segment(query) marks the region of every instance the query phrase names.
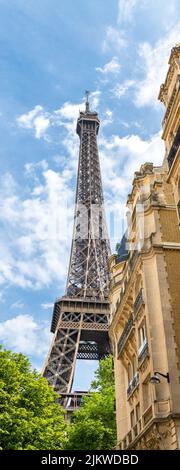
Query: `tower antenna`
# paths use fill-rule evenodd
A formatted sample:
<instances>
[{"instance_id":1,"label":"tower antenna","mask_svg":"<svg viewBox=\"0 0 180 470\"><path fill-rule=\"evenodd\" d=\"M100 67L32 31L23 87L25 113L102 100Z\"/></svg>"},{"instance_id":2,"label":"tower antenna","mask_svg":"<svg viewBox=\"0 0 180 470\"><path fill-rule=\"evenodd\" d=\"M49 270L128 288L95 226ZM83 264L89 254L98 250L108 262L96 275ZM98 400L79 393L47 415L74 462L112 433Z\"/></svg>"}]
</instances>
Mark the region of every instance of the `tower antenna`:
<instances>
[{"instance_id":1,"label":"tower antenna","mask_svg":"<svg viewBox=\"0 0 180 470\"><path fill-rule=\"evenodd\" d=\"M86 90L85 93L86 98L86 102L85 105L86 103L86 107L85 111L86 113L89 112L89 99L90 91Z\"/></svg>"}]
</instances>

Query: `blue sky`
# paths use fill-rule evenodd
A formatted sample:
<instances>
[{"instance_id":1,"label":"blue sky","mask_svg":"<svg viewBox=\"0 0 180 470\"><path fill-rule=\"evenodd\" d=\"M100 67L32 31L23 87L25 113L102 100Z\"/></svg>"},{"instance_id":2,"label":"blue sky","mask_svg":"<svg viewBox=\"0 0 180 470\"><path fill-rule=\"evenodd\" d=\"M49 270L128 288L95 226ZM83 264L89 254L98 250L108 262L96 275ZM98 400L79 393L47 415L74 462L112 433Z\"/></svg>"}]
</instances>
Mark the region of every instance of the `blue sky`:
<instances>
[{"instance_id":1,"label":"blue sky","mask_svg":"<svg viewBox=\"0 0 180 470\"><path fill-rule=\"evenodd\" d=\"M83 0L0 0L0 16L1 20L0 37L0 189L0 341L5 346L28 355L35 367L41 368L46 356L51 337L49 330L54 299L64 293L69 258L78 153L78 138L74 132L79 109L83 109L84 89L91 90L91 107L98 111L101 121L99 137L99 147L108 222L111 210L117 215L118 221L115 234L111 233L112 248L120 238L124 227L125 201L131 186L133 174L146 160L161 164L164 154L164 146L161 140L161 125L164 109L157 99L160 84L164 81L171 49L180 39L180 5L178 1L146 0L94 0L87 2ZM81 367L76 375L75 388L87 387L95 365L89 362L80 378Z\"/></svg>"}]
</instances>

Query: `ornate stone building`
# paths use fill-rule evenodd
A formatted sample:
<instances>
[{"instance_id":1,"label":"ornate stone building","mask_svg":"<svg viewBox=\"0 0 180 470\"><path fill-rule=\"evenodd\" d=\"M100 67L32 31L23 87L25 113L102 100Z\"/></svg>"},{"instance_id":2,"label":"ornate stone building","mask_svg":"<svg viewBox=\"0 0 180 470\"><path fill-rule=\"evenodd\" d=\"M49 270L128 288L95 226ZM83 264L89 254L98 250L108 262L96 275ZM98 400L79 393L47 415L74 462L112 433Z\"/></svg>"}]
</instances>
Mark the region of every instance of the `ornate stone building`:
<instances>
[{"instance_id":1,"label":"ornate stone building","mask_svg":"<svg viewBox=\"0 0 180 470\"><path fill-rule=\"evenodd\" d=\"M165 82L161 87L159 98L165 104L166 110L163 122L163 137L166 147L166 154L162 167L155 167L150 163L145 163L135 174L131 193L128 197L127 206L131 215L128 219L128 233L119 246L118 254L110 256L109 265L111 275L110 288L111 317L110 334L114 352L114 361L116 392L117 448L126 449L180 449L180 241L179 218L180 182L180 85L180 46L178 45L172 49L169 62L169 68Z\"/></svg>"},{"instance_id":2,"label":"ornate stone building","mask_svg":"<svg viewBox=\"0 0 180 470\"><path fill-rule=\"evenodd\" d=\"M169 61L170 65L165 82L160 88L159 99L165 106L166 110L162 125L163 127L163 132L162 137L165 142L166 150L166 154L165 161L167 166L168 176L167 181L171 183L173 188L174 197L177 209L179 221L180 219L180 144L180 74L180 44L172 49Z\"/></svg>"}]
</instances>

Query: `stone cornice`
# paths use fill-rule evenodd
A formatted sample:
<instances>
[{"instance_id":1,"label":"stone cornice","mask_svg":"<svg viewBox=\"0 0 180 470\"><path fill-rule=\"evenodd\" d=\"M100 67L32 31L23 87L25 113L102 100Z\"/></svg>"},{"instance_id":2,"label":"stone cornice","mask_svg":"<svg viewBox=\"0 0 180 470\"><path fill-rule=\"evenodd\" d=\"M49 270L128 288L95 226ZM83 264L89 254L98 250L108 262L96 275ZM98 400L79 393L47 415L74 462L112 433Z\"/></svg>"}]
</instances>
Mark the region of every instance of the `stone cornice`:
<instances>
[{"instance_id":1,"label":"stone cornice","mask_svg":"<svg viewBox=\"0 0 180 470\"><path fill-rule=\"evenodd\" d=\"M177 77L177 79L171 95L166 111L162 122L162 125L164 129L162 137L164 140L165 136L165 129L171 116L173 110L173 114L174 112L173 104L176 100L178 105L179 102L178 97L178 96L180 89L180 73Z\"/></svg>"},{"instance_id":2,"label":"stone cornice","mask_svg":"<svg viewBox=\"0 0 180 470\"><path fill-rule=\"evenodd\" d=\"M169 60L169 67L164 84L161 85L159 94L158 98L166 107L167 99L167 93L171 83L173 75L174 75L175 68L177 68L176 62L180 57L180 44L177 44L173 49L172 47L171 54Z\"/></svg>"}]
</instances>

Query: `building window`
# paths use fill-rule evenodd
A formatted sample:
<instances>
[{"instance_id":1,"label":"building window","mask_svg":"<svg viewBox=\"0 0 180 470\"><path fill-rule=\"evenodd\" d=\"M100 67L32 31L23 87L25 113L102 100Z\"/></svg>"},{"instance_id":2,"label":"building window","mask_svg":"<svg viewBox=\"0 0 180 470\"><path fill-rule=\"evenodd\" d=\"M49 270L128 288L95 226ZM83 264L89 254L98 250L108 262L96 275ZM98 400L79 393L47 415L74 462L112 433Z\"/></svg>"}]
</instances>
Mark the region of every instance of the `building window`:
<instances>
[{"instance_id":1,"label":"building window","mask_svg":"<svg viewBox=\"0 0 180 470\"><path fill-rule=\"evenodd\" d=\"M136 406L136 421L138 422L140 418L140 406L139 402Z\"/></svg>"},{"instance_id":2,"label":"building window","mask_svg":"<svg viewBox=\"0 0 180 470\"><path fill-rule=\"evenodd\" d=\"M132 369L133 377L132 384L132 388L135 389L139 382L139 375L137 369L137 358L135 354L134 353L132 360Z\"/></svg>"},{"instance_id":3,"label":"building window","mask_svg":"<svg viewBox=\"0 0 180 470\"><path fill-rule=\"evenodd\" d=\"M138 351L138 355L140 355L143 350L144 347L146 346L147 342L146 327L145 320L144 320L140 327L138 331L139 347Z\"/></svg>"},{"instance_id":4,"label":"building window","mask_svg":"<svg viewBox=\"0 0 180 470\"><path fill-rule=\"evenodd\" d=\"M135 354L132 359L132 363L130 363L129 362L127 371L128 377L128 381L127 396L129 397L133 392L135 390L139 383L139 375L137 371L137 360Z\"/></svg>"},{"instance_id":5,"label":"building window","mask_svg":"<svg viewBox=\"0 0 180 470\"><path fill-rule=\"evenodd\" d=\"M135 414L133 409L130 414L131 426L131 428L133 428L135 424Z\"/></svg>"}]
</instances>

